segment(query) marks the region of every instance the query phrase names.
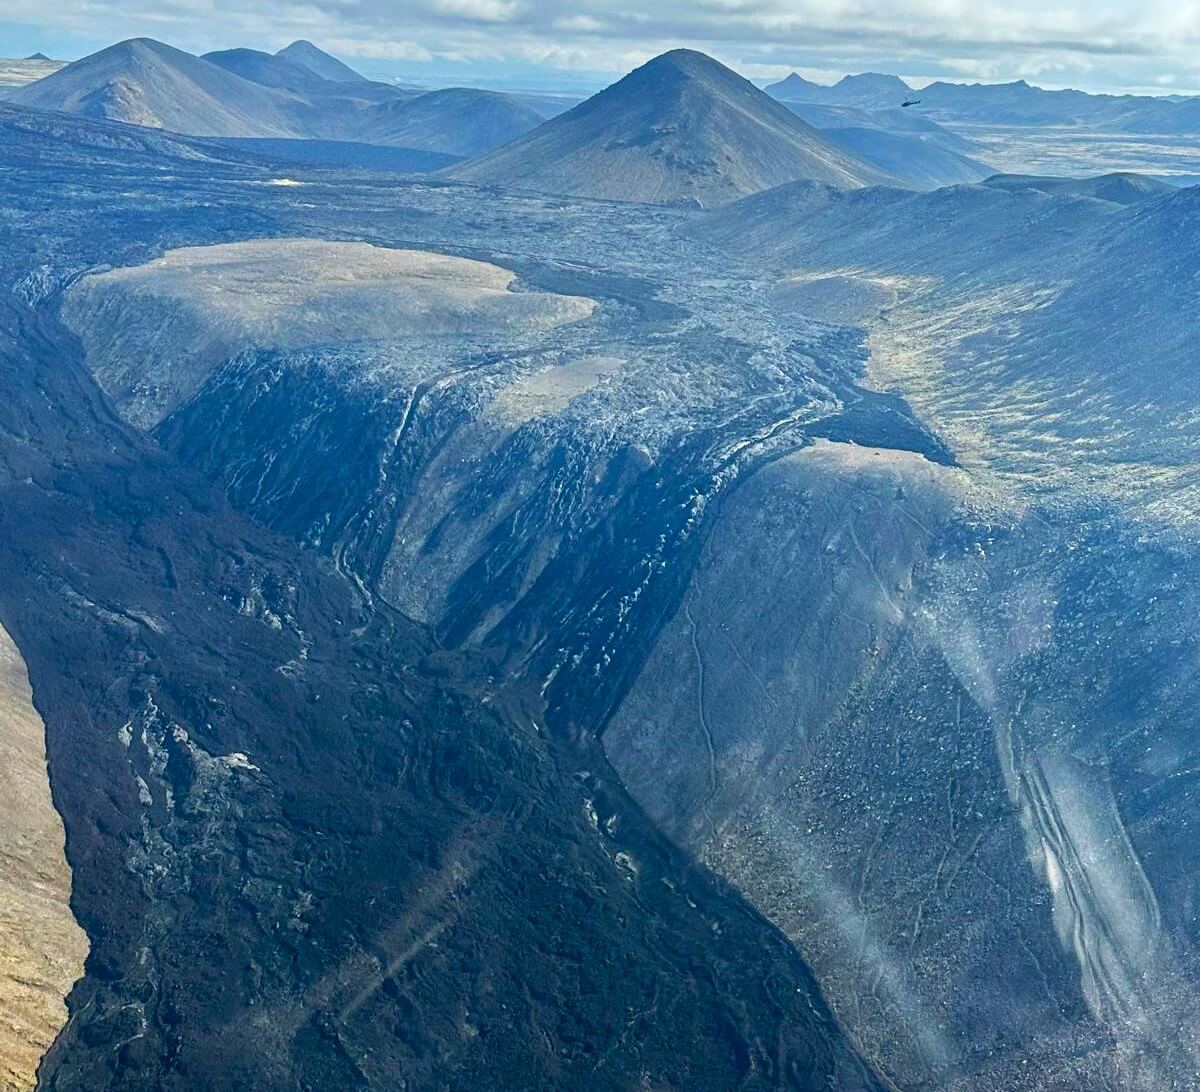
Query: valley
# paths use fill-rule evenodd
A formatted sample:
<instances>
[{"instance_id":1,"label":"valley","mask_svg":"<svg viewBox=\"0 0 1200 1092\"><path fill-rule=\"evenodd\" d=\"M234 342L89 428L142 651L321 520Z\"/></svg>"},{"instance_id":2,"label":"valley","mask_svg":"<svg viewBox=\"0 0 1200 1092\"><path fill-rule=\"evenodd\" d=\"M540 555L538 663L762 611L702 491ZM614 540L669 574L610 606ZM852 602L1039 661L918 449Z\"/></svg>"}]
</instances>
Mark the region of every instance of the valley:
<instances>
[{"instance_id":1,"label":"valley","mask_svg":"<svg viewBox=\"0 0 1200 1092\"><path fill-rule=\"evenodd\" d=\"M324 159L293 131L183 135L129 118L1 103L1 221L0 624L13 641L11 677L35 802L64 937L45 987L66 1009L24 1042L25 1085L49 1089L835 1089L847 1092L1188 1092L1200 1083L1200 931L1194 918L1200 682L1197 426L1192 306L1199 277L1196 192L1132 175L989 175L946 104L937 121L881 120L896 85L866 76L785 105L700 53L672 50L578 107L423 173ZM302 62L323 85L361 82L300 45L277 53L216 59L259 77ZM849 152L845 130L906 136ZM280 106L267 84L252 83L258 123ZM885 149L920 185L876 164Z\"/></svg>"}]
</instances>

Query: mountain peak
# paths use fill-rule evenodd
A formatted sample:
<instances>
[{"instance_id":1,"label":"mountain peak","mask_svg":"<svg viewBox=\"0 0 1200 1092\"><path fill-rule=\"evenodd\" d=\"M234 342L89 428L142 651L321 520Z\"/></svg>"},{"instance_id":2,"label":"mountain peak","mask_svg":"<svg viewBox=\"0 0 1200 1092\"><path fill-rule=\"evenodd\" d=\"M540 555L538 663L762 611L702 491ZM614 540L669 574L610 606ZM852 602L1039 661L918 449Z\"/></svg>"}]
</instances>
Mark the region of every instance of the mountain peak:
<instances>
[{"instance_id":1,"label":"mountain peak","mask_svg":"<svg viewBox=\"0 0 1200 1092\"><path fill-rule=\"evenodd\" d=\"M783 100L796 99L807 100L821 95L828 92L829 88L806 79L797 73L793 72L782 80L768 85L764 89L765 93L775 98Z\"/></svg>"},{"instance_id":2,"label":"mountain peak","mask_svg":"<svg viewBox=\"0 0 1200 1092\"><path fill-rule=\"evenodd\" d=\"M728 71L722 64L707 54L696 50L681 47L664 52L656 56L646 63L642 68L651 68L661 66L670 66L692 71L701 70L714 70L719 69Z\"/></svg>"},{"instance_id":3,"label":"mountain peak","mask_svg":"<svg viewBox=\"0 0 1200 1092\"><path fill-rule=\"evenodd\" d=\"M835 86L838 90L860 94L907 94L912 89L896 75L869 72L844 76Z\"/></svg>"},{"instance_id":4,"label":"mountain peak","mask_svg":"<svg viewBox=\"0 0 1200 1092\"><path fill-rule=\"evenodd\" d=\"M742 77L707 54L692 49L678 48L656 56L610 87L607 92L619 87L627 89L650 82L675 79L694 80L711 83L745 82Z\"/></svg>"},{"instance_id":5,"label":"mountain peak","mask_svg":"<svg viewBox=\"0 0 1200 1092\"><path fill-rule=\"evenodd\" d=\"M275 56L300 66L325 79L341 82L366 82L366 78L352 68L307 40L299 39L278 51Z\"/></svg>"}]
</instances>

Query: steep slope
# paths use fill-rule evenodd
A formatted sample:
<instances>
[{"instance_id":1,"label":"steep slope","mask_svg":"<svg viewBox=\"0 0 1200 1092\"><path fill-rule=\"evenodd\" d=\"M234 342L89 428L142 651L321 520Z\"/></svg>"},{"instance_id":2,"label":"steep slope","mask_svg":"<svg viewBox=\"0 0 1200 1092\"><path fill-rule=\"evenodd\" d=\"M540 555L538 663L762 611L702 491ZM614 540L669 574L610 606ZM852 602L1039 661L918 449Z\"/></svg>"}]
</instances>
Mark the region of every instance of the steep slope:
<instances>
[{"instance_id":1,"label":"steep slope","mask_svg":"<svg viewBox=\"0 0 1200 1092\"><path fill-rule=\"evenodd\" d=\"M322 343L333 329L344 340L379 339L402 331L423 339L485 338L499 345L507 331L527 336L590 316L596 304L582 297L510 291L514 274L486 263L428 253L372 247L366 244L294 239L257 241L227 246L176 250L145 267L84 278L65 300L62 314L68 322L85 313L81 328L96 377L129 421L150 427L198 390L217 365L247 349L269 344L284 350ZM123 322L124 302L132 292L146 307L137 323ZM286 282L272 282L274 272L287 268ZM148 370L143 363L156 357L162 366ZM176 350L182 343L190 347L185 361Z\"/></svg>"},{"instance_id":2,"label":"steep slope","mask_svg":"<svg viewBox=\"0 0 1200 1092\"><path fill-rule=\"evenodd\" d=\"M712 206L798 178L810 178L850 188L883 182L887 175L836 147L784 107L711 58L693 51L677 50L658 57L578 107L550 121L510 145L447 172L449 176L470 182L616 200L658 203L689 200Z\"/></svg>"},{"instance_id":3,"label":"steep slope","mask_svg":"<svg viewBox=\"0 0 1200 1092\"><path fill-rule=\"evenodd\" d=\"M71 876L64 854L62 820L53 807L47 773L44 725L32 702L26 667L9 634L0 627L0 1088L5 1092L26 1092L35 1086L36 1066L67 1019L65 999L77 979L82 977L88 942L70 910Z\"/></svg>"},{"instance_id":4,"label":"steep slope","mask_svg":"<svg viewBox=\"0 0 1200 1092\"><path fill-rule=\"evenodd\" d=\"M277 52L276 56L310 71L324 79L345 83L368 82L366 78L350 67L306 40L298 40Z\"/></svg>"},{"instance_id":5,"label":"steep slope","mask_svg":"<svg viewBox=\"0 0 1200 1092\"><path fill-rule=\"evenodd\" d=\"M509 142L537 128L544 120L538 113L506 94L467 88L451 88L427 93L405 102L390 104L375 112L356 138L369 143L391 145L466 157L476 156Z\"/></svg>"},{"instance_id":6,"label":"steep slope","mask_svg":"<svg viewBox=\"0 0 1200 1092\"><path fill-rule=\"evenodd\" d=\"M15 104L197 135L230 136L298 136L288 113L289 97L238 76L204 60L151 39L132 39L104 49L14 93L9 100Z\"/></svg>"}]
</instances>

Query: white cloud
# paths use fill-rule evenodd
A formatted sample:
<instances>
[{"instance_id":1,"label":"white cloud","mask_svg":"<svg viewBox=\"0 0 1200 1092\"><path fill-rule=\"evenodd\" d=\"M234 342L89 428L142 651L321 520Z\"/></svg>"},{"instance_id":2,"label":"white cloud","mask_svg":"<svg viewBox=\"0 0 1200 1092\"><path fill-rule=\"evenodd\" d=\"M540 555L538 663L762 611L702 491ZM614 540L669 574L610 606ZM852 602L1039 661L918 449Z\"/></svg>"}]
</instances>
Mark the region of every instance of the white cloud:
<instances>
[{"instance_id":1,"label":"white cloud","mask_svg":"<svg viewBox=\"0 0 1200 1092\"><path fill-rule=\"evenodd\" d=\"M1200 0L1009 0L1004 4L965 0L698 0L578 0L565 12L560 0L55 0L5 0L5 19L98 41L148 33L193 50L240 44L270 46L304 35L345 55L419 64L455 59L538 64L572 71L623 72L632 61L680 44L704 49L754 75L771 75L792 69L833 73L886 69L906 76L921 73L975 79L1045 78L1097 87L1153 86L1192 87L1200 83Z\"/></svg>"},{"instance_id":2,"label":"white cloud","mask_svg":"<svg viewBox=\"0 0 1200 1092\"><path fill-rule=\"evenodd\" d=\"M483 23L500 23L509 21L516 17L520 10L520 5L513 0L433 0L433 13Z\"/></svg>"}]
</instances>

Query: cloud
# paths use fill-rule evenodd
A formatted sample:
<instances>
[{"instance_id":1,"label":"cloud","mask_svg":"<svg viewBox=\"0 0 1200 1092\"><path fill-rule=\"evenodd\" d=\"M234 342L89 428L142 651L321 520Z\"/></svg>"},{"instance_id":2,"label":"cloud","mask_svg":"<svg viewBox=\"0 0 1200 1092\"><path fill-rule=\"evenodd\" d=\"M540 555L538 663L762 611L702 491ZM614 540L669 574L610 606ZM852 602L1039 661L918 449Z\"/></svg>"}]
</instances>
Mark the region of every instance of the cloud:
<instances>
[{"instance_id":1,"label":"cloud","mask_svg":"<svg viewBox=\"0 0 1200 1092\"><path fill-rule=\"evenodd\" d=\"M751 74L779 74L794 68L828 73L885 69L905 74L994 79L1049 75L1061 83L1076 79L1093 86L1195 86L1200 80L1194 60L1200 45L1200 0L1010 0L1005 5L958 0L782 0L576 0L566 15L559 0L80 0L6 0L6 19L92 39L108 40L140 33L168 37L183 48L200 49L239 44L270 46L300 35L333 44L345 55L424 63L479 60L616 74L627 70L631 61L681 44L703 49Z\"/></svg>"},{"instance_id":2,"label":"cloud","mask_svg":"<svg viewBox=\"0 0 1200 1092\"><path fill-rule=\"evenodd\" d=\"M521 10L515 0L433 0L433 11L437 14L482 23L501 23L513 20Z\"/></svg>"}]
</instances>

